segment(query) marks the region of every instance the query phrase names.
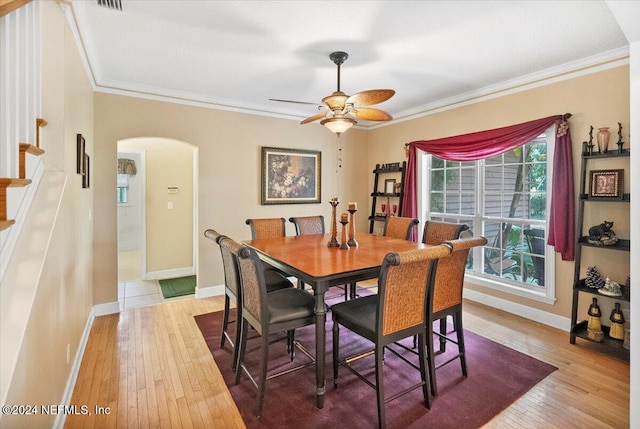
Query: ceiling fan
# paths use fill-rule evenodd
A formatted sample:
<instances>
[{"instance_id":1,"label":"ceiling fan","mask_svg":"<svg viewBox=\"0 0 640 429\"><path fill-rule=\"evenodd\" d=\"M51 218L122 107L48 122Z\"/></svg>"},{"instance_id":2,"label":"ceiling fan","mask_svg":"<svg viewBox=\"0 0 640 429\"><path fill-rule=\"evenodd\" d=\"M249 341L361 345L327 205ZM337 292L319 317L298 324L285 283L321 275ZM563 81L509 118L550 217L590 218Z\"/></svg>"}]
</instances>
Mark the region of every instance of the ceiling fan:
<instances>
[{"instance_id":1,"label":"ceiling fan","mask_svg":"<svg viewBox=\"0 0 640 429\"><path fill-rule=\"evenodd\" d=\"M388 121L393 119L391 115L384 111L372 108L364 108L358 106L368 106L380 103L389 99L396 93L392 89L376 89L359 92L350 96L340 91L340 74L341 66L348 57L346 52L338 51L330 54L329 58L337 65L337 90L330 95L323 98L319 109L325 109L317 114L303 120L301 124L309 123L321 119L320 124L325 126L338 135L357 123L352 117L370 121ZM271 99L272 101L289 102L301 104L317 104L287 100Z\"/></svg>"}]
</instances>

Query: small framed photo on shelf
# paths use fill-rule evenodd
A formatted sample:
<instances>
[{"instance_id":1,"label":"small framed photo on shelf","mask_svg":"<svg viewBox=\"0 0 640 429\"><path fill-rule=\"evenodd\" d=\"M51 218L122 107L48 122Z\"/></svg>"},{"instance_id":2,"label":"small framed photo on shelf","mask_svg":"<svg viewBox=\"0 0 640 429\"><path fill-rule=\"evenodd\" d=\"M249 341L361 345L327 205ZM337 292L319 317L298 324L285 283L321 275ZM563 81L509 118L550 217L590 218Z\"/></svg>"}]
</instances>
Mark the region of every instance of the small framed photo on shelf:
<instances>
[{"instance_id":1,"label":"small framed photo on shelf","mask_svg":"<svg viewBox=\"0 0 640 429\"><path fill-rule=\"evenodd\" d=\"M393 194L395 191L395 186L396 180L394 179L386 179L385 182L384 193L387 194Z\"/></svg>"},{"instance_id":2,"label":"small framed photo on shelf","mask_svg":"<svg viewBox=\"0 0 640 429\"><path fill-rule=\"evenodd\" d=\"M590 184L588 198L591 199L623 199L624 173L624 169L616 169L614 170L594 170L590 172Z\"/></svg>"}]
</instances>

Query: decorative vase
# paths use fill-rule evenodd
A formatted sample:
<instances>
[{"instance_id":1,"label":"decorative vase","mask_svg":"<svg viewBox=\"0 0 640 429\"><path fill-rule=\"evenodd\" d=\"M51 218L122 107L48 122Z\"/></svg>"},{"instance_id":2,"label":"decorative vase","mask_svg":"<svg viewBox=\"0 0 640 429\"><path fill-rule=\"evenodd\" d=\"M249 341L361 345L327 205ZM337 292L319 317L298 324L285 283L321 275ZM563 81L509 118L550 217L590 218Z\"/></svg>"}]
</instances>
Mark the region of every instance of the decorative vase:
<instances>
[{"instance_id":1,"label":"decorative vase","mask_svg":"<svg viewBox=\"0 0 640 429\"><path fill-rule=\"evenodd\" d=\"M603 128L599 128L599 130L596 136L599 150L600 153L607 153L608 151L608 147L610 136L610 132L608 127L601 127Z\"/></svg>"}]
</instances>

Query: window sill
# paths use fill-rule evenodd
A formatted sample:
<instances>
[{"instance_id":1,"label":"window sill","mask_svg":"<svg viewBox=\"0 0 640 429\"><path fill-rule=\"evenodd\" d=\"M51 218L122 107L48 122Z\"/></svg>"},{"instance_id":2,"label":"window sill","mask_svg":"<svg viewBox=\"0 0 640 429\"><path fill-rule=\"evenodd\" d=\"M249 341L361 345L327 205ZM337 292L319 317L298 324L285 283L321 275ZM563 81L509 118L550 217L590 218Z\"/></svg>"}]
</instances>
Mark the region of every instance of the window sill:
<instances>
[{"instance_id":1,"label":"window sill","mask_svg":"<svg viewBox=\"0 0 640 429\"><path fill-rule=\"evenodd\" d=\"M552 305L556 303L556 297L548 296L542 291L540 292L522 287L503 281L496 280L481 276L472 274L465 274L465 281L477 285L509 294ZM553 288L546 287L547 290L552 290Z\"/></svg>"}]
</instances>

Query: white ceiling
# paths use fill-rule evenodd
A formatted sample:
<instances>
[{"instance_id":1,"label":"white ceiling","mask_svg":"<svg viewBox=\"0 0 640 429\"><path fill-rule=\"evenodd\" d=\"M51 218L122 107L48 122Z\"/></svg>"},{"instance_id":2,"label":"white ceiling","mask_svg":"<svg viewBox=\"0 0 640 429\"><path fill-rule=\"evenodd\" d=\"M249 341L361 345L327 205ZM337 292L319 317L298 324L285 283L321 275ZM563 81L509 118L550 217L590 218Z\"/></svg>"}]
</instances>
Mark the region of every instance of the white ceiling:
<instances>
[{"instance_id":1,"label":"white ceiling","mask_svg":"<svg viewBox=\"0 0 640 429\"><path fill-rule=\"evenodd\" d=\"M349 58L342 67L341 88L347 95L367 89L386 88L396 89L396 96L377 106L400 119L455 101L464 100L580 69L590 65L625 59L628 54L628 42L606 3L599 0L577 1L218 1L122 0L123 12L98 7L96 0L73 0L73 8L79 32L97 90L135 95L172 97L179 101L204 103L214 107L289 117L300 119L317 113L316 106L268 101L273 98L319 103L322 98L336 90L336 66L327 58L330 52L340 50L348 52Z\"/></svg>"}]
</instances>

